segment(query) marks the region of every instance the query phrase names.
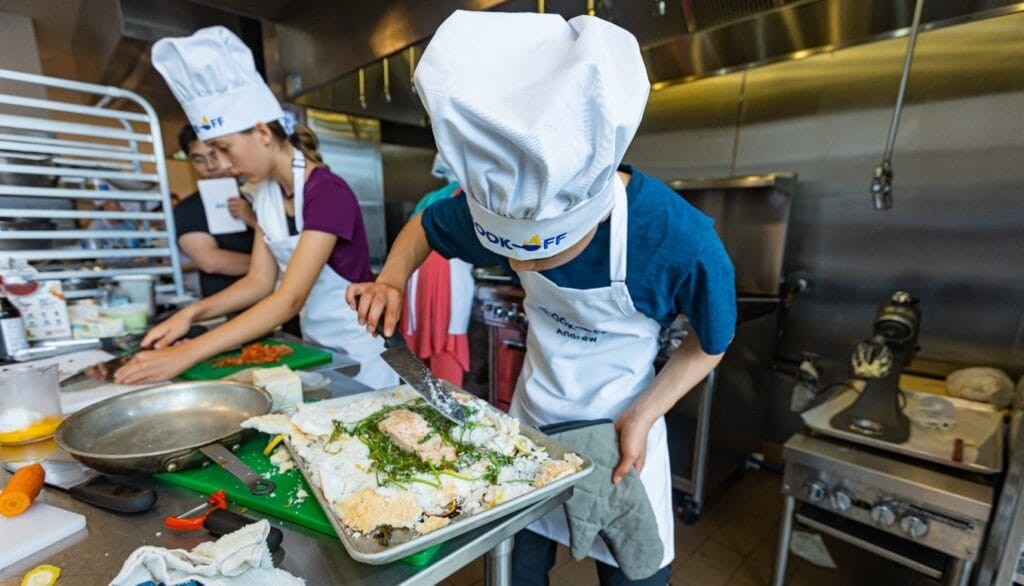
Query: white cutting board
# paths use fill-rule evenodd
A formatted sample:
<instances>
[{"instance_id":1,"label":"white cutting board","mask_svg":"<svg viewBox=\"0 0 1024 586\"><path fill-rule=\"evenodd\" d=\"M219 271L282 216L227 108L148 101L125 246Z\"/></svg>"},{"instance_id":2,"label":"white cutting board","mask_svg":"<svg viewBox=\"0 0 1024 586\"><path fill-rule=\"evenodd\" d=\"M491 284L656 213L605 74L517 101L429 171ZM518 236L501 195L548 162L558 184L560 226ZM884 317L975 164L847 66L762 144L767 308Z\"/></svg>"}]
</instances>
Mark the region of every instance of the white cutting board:
<instances>
[{"instance_id":1,"label":"white cutting board","mask_svg":"<svg viewBox=\"0 0 1024 586\"><path fill-rule=\"evenodd\" d=\"M85 516L35 501L24 513L14 517L0 517L0 570L80 531L86 527Z\"/></svg>"},{"instance_id":2,"label":"white cutting board","mask_svg":"<svg viewBox=\"0 0 1024 586\"><path fill-rule=\"evenodd\" d=\"M111 382L96 382L96 384L86 389L74 391L61 391L60 396L63 414L68 416L89 406L100 401L129 392L153 386L155 384L131 385L123 385Z\"/></svg>"}]
</instances>

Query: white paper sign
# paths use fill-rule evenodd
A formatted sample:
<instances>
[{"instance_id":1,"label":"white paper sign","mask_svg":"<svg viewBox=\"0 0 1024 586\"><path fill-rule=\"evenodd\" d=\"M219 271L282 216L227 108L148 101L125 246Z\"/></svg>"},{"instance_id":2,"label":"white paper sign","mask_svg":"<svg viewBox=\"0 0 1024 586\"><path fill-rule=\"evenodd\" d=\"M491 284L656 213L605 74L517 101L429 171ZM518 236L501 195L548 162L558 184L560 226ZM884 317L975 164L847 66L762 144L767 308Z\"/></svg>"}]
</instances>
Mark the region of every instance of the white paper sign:
<instances>
[{"instance_id":1,"label":"white paper sign","mask_svg":"<svg viewBox=\"0 0 1024 586\"><path fill-rule=\"evenodd\" d=\"M243 232L247 228L244 222L231 216L228 207L228 199L235 197L240 197L237 181L230 177L226 178L199 180L198 187L206 215L210 234L215 235Z\"/></svg>"}]
</instances>

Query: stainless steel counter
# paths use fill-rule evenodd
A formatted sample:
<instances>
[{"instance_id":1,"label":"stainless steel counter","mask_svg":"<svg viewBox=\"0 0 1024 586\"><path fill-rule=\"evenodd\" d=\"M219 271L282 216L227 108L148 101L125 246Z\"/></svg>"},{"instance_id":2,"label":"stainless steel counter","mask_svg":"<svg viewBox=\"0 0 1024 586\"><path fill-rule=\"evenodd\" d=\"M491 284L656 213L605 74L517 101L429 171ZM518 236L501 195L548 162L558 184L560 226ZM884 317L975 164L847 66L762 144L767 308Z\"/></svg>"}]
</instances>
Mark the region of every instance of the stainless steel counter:
<instances>
[{"instance_id":1,"label":"stainless steel counter","mask_svg":"<svg viewBox=\"0 0 1024 586\"><path fill-rule=\"evenodd\" d=\"M159 497L154 509L138 515L119 515L76 501L58 489L45 487L38 501L85 515L87 519L87 529L0 571L0 586L17 585L26 571L39 564L48 563L62 568L61 582L69 584L106 584L114 577L129 554L141 545L190 549L202 541L213 539L206 531L176 532L163 527L163 518L179 514L203 502L205 495L147 479L136 479L137 484L155 487ZM568 499L571 489L552 498L444 544L432 563L419 568L400 562L377 566L363 564L350 559L338 539L252 511L244 513L253 518L266 518L285 532L282 547L274 556L275 565L303 578L311 585L329 584L378 586L437 583L472 561L497 548L499 555L509 553L507 542L511 536ZM0 448L0 461L39 457L69 459L51 439L24 446ZM328 389L334 397L368 390L365 386L335 371L344 360L319 371L333 380ZM5 484L10 475L0 469L0 482ZM495 563L489 563L489 572L495 568Z\"/></svg>"}]
</instances>

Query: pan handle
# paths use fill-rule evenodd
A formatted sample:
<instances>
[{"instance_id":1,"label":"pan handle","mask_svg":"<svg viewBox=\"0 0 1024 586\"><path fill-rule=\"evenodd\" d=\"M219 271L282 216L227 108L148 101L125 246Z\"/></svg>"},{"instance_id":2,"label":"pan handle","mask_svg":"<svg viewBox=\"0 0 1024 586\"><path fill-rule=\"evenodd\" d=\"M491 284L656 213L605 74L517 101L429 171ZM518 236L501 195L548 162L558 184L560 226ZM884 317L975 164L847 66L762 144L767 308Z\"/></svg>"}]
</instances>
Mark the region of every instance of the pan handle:
<instances>
[{"instance_id":1,"label":"pan handle","mask_svg":"<svg viewBox=\"0 0 1024 586\"><path fill-rule=\"evenodd\" d=\"M217 442L199 447L199 451L218 464L248 487L251 493L255 495L261 495L273 492L277 488L275 483L258 475L246 464L225 447Z\"/></svg>"}]
</instances>

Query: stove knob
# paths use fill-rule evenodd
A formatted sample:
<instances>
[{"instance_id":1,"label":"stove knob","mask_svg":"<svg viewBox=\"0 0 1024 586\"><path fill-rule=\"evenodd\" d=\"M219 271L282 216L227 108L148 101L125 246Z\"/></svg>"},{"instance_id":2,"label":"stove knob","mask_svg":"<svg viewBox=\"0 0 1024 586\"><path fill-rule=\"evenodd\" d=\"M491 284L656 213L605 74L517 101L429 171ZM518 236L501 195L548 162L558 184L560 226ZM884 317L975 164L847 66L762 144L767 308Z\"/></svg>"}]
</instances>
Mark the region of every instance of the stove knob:
<instances>
[{"instance_id":1,"label":"stove knob","mask_svg":"<svg viewBox=\"0 0 1024 586\"><path fill-rule=\"evenodd\" d=\"M929 528L928 520L913 515L909 515L902 518L900 522L901 529L910 537L915 540L923 539L927 535Z\"/></svg>"},{"instance_id":2,"label":"stove knob","mask_svg":"<svg viewBox=\"0 0 1024 586\"><path fill-rule=\"evenodd\" d=\"M519 325L523 325L527 323L527 317L525 312L521 311L516 314L514 319L515 323Z\"/></svg>"},{"instance_id":3,"label":"stove knob","mask_svg":"<svg viewBox=\"0 0 1024 586\"><path fill-rule=\"evenodd\" d=\"M895 513L891 507L885 504L878 504L873 507L870 512L872 520L880 527L888 527L892 526L896 519Z\"/></svg>"},{"instance_id":4,"label":"stove knob","mask_svg":"<svg viewBox=\"0 0 1024 586\"><path fill-rule=\"evenodd\" d=\"M845 512L849 511L853 503L853 495L847 490L843 489L839 489L832 492L829 497L830 505L836 510L840 512Z\"/></svg>"},{"instance_id":5,"label":"stove knob","mask_svg":"<svg viewBox=\"0 0 1024 586\"><path fill-rule=\"evenodd\" d=\"M827 488L823 482L819 480L810 480L805 483L803 488L805 496L807 497L809 501L816 503L822 501L825 497L827 493Z\"/></svg>"},{"instance_id":6,"label":"stove knob","mask_svg":"<svg viewBox=\"0 0 1024 586\"><path fill-rule=\"evenodd\" d=\"M495 307L493 313L496 318L502 318L506 316L506 309L502 306L497 306L499 307Z\"/></svg>"}]
</instances>

